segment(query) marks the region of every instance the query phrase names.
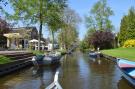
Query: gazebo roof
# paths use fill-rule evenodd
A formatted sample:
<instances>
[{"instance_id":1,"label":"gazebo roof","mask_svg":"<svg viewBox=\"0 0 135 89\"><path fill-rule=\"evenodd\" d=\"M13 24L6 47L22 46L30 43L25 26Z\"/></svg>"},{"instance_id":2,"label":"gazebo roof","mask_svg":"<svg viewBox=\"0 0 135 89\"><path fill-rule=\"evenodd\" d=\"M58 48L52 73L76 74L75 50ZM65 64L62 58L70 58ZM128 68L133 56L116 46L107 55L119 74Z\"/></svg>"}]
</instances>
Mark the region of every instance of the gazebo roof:
<instances>
[{"instance_id":1,"label":"gazebo roof","mask_svg":"<svg viewBox=\"0 0 135 89\"><path fill-rule=\"evenodd\" d=\"M38 42L38 40L34 39L33 39L29 41L31 43Z\"/></svg>"},{"instance_id":2,"label":"gazebo roof","mask_svg":"<svg viewBox=\"0 0 135 89\"><path fill-rule=\"evenodd\" d=\"M23 38L21 37L23 36L18 33L8 33L3 35L6 37L9 38Z\"/></svg>"},{"instance_id":3,"label":"gazebo roof","mask_svg":"<svg viewBox=\"0 0 135 89\"><path fill-rule=\"evenodd\" d=\"M32 43L38 43L39 41L35 39L33 39L28 42ZM46 43L44 41L40 41L40 43Z\"/></svg>"}]
</instances>

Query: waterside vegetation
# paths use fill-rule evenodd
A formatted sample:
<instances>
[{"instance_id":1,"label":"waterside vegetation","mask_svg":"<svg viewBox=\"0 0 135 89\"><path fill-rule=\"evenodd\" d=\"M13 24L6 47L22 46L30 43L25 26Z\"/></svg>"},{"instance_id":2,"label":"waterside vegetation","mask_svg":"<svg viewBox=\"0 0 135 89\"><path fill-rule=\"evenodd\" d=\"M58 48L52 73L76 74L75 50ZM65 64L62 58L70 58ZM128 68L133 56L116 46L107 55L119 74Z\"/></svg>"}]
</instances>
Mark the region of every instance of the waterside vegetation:
<instances>
[{"instance_id":1,"label":"waterside vegetation","mask_svg":"<svg viewBox=\"0 0 135 89\"><path fill-rule=\"evenodd\" d=\"M87 17L86 15L86 25L88 29L87 34L86 34L84 39L80 42L80 47L81 51L93 50L97 50L97 48L100 48L101 52L104 54L118 58L124 58L130 60L135 61L135 55L134 57L135 49L135 14L135 10L133 6L130 8L126 16L125 14L121 20L120 31L121 32L115 33L112 31L115 30L113 25L111 24L111 20L108 18L113 15L115 15L109 6L108 7L107 0L99 0L93 7L90 11L90 13Z\"/></svg>"},{"instance_id":2,"label":"waterside vegetation","mask_svg":"<svg viewBox=\"0 0 135 89\"><path fill-rule=\"evenodd\" d=\"M113 48L113 45L112 45L114 41L114 34L112 32L114 28L114 27L111 22L110 17L115 14L114 13L110 6L107 4L107 0L100 0L95 3L90 11L89 16L88 14L85 18L86 22L86 26L88 30L86 35L85 36L85 37L81 43L80 45L81 49L80 47L81 51L82 49L86 50L88 49L92 49L96 50L98 48L102 49L106 49Z\"/></svg>"}]
</instances>

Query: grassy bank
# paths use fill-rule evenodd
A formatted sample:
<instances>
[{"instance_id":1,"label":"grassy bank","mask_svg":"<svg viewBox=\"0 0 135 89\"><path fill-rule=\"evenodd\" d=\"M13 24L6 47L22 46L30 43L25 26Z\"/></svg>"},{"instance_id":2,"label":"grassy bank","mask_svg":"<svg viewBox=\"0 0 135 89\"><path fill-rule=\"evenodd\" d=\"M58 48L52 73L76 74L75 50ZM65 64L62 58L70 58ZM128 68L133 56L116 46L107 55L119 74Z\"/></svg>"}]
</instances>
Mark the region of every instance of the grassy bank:
<instances>
[{"instance_id":1,"label":"grassy bank","mask_svg":"<svg viewBox=\"0 0 135 89\"><path fill-rule=\"evenodd\" d=\"M11 62L13 60L10 60L10 58L0 55L0 64L3 64Z\"/></svg>"},{"instance_id":2,"label":"grassy bank","mask_svg":"<svg viewBox=\"0 0 135 89\"><path fill-rule=\"evenodd\" d=\"M114 57L120 58L124 58L130 60L135 61L135 48L115 48L117 49L104 50L100 51L103 53Z\"/></svg>"}]
</instances>

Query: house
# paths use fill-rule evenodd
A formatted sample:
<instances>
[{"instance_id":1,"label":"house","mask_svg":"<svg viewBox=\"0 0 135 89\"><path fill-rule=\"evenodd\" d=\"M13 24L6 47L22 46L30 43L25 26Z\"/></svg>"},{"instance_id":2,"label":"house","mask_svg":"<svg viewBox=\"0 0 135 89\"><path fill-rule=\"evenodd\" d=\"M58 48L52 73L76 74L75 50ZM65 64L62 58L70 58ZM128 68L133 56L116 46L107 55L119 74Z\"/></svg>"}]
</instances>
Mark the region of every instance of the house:
<instances>
[{"instance_id":1,"label":"house","mask_svg":"<svg viewBox=\"0 0 135 89\"><path fill-rule=\"evenodd\" d=\"M24 49L28 48L29 40L36 39L38 39L38 32L36 28L37 27L21 27L17 28L13 28L11 29L13 30L8 33L3 35L6 37L7 37L7 47L11 49Z\"/></svg>"}]
</instances>

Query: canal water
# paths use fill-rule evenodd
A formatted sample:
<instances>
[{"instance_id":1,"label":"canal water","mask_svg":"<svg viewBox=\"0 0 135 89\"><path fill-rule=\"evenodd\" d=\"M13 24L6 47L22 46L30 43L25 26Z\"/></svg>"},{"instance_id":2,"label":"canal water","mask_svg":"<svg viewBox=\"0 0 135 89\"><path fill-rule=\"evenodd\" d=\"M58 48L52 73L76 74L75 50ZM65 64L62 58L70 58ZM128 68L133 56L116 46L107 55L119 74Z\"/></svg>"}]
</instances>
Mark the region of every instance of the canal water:
<instances>
[{"instance_id":1,"label":"canal water","mask_svg":"<svg viewBox=\"0 0 135 89\"><path fill-rule=\"evenodd\" d=\"M65 55L61 61L61 64L56 66L50 67L34 68L36 67L29 67L6 76L0 78L0 89L45 89L48 85L52 83L54 79L54 77L56 70L59 70L59 82L63 89L135 89L121 76L121 72L120 71L115 64L115 63L109 60L104 58L100 58L94 59L89 57L88 54L83 54L79 52L76 52L70 55Z\"/></svg>"}]
</instances>

